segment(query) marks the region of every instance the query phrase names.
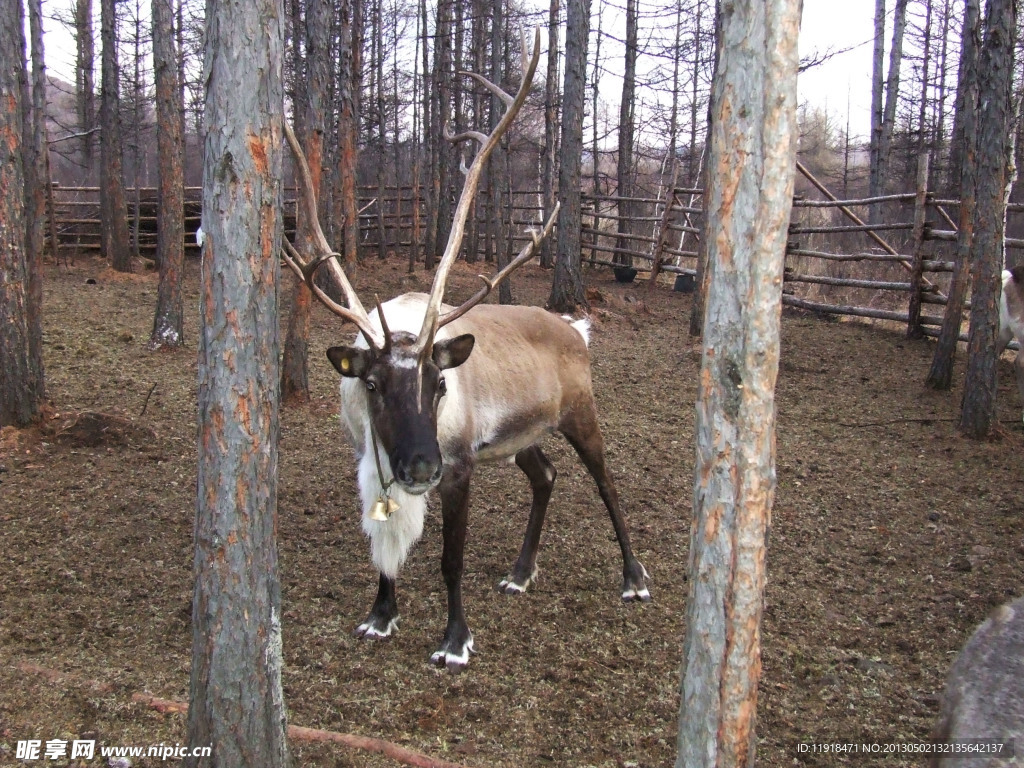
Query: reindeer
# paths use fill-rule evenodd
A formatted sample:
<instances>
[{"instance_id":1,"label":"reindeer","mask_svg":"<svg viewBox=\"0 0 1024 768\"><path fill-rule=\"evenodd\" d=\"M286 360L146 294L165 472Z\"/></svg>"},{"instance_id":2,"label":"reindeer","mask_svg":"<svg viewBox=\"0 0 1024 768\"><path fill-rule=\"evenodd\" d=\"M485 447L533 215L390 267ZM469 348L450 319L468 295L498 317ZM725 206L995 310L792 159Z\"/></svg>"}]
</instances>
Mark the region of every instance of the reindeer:
<instances>
[{"instance_id":1,"label":"reindeer","mask_svg":"<svg viewBox=\"0 0 1024 768\"><path fill-rule=\"evenodd\" d=\"M999 311L999 334L996 347L996 356L1000 356L1014 337L1024 346L1024 266L1018 266L1002 272L1002 288ZM1024 349L1020 349L1017 354L1014 365L1018 389L1022 405L1024 405Z\"/></svg>"},{"instance_id":2,"label":"reindeer","mask_svg":"<svg viewBox=\"0 0 1024 768\"><path fill-rule=\"evenodd\" d=\"M953 766L968 765L978 768L1017 765L1024 742L1024 597L996 609L985 622L980 625L965 645L950 669L940 715L933 732L933 741L937 744L987 740L993 745L1003 744L1003 752L935 753L930 762L931 768L949 768Z\"/></svg>"},{"instance_id":3,"label":"reindeer","mask_svg":"<svg viewBox=\"0 0 1024 768\"><path fill-rule=\"evenodd\" d=\"M355 449L362 506L362 528L371 541L371 558L379 572L378 593L367 618L355 631L356 636L370 639L391 637L397 626L396 578L409 550L422 534L427 492L437 487L441 500L443 539L441 569L447 589L448 621L440 648L430 661L456 673L467 665L475 644L464 613L461 589L472 473L478 463L513 460L527 476L534 496L520 555L498 589L507 594L523 593L537 579L537 550L556 472L538 444L544 436L557 430L571 443L595 481L614 527L623 559L623 601L650 600L646 570L634 556L616 490L605 463L603 444L592 388L587 322L556 316L539 308L478 303L497 285L531 257L555 223L557 208L516 258L470 298L457 308L442 303L447 277L460 248L464 227L484 163L524 103L539 59L539 31L528 59L523 39L523 81L515 98L477 74L466 73L503 101L507 111L489 137L473 131L454 136L446 127L445 136L453 142L473 139L480 145L471 167L463 167L465 180L449 239L429 294L404 293L367 313L320 231L308 169L290 127L285 132L298 162L303 204L313 229L315 255L305 263L285 240L285 261L333 313L356 324L361 335L351 344L329 348L326 355L341 376L341 420ZM348 307L335 303L314 282L315 271L329 263Z\"/></svg>"}]
</instances>

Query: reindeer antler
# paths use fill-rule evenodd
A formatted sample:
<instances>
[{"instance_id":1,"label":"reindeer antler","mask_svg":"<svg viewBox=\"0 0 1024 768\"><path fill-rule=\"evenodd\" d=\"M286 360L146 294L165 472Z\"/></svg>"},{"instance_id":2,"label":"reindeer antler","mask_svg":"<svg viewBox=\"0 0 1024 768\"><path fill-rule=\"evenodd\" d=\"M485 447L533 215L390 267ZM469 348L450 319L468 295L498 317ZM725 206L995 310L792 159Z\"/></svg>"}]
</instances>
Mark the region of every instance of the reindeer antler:
<instances>
[{"instance_id":1,"label":"reindeer antler","mask_svg":"<svg viewBox=\"0 0 1024 768\"><path fill-rule=\"evenodd\" d=\"M487 136L475 131L468 131L454 136L445 125L445 135L450 141L457 142L470 139L481 145L471 165L465 173L464 187L456 207L449 239L436 271L423 322L415 347L421 362L431 353L434 337L439 326L440 311L449 271L459 251L464 235L466 221L477 189L484 165L525 102L539 61L540 49L539 27L535 32L532 54L527 57L526 38L522 33L522 82L514 97L479 74L467 72L459 72L473 79L505 103L506 111L493 131ZM488 286L461 307L445 315L444 324L463 314L487 295L493 287L508 277L512 270L529 260L540 240L534 240L512 263L490 280L484 279ZM554 213L542 230L546 236L554 223Z\"/></svg>"},{"instance_id":2,"label":"reindeer antler","mask_svg":"<svg viewBox=\"0 0 1024 768\"><path fill-rule=\"evenodd\" d=\"M372 347L386 352L390 345L390 336L386 331L383 335L374 327L355 291L337 260L341 256L330 248L319 222L311 175L306 159L290 125L285 120L284 125L285 135L295 157L298 171L297 178L300 197L307 219L311 224L314 255L305 263L297 250L284 238L282 242L286 263L328 309L338 316L355 324ZM315 271L327 264L344 293L348 307L342 306L329 297L314 281ZM382 323L384 316L378 310Z\"/></svg>"},{"instance_id":3,"label":"reindeer antler","mask_svg":"<svg viewBox=\"0 0 1024 768\"><path fill-rule=\"evenodd\" d=\"M513 271L531 260L535 255L540 244L550 233L557 219L560 208L560 203L556 203L555 208L539 232L533 229L527 230L530 240L513 260L501 270L489 279L483 275L477 275L486 285L457 308L439 317L437 324L438 329L462 316L479 303L496 287L502 283Z\"/></svg>"}]
</instances>

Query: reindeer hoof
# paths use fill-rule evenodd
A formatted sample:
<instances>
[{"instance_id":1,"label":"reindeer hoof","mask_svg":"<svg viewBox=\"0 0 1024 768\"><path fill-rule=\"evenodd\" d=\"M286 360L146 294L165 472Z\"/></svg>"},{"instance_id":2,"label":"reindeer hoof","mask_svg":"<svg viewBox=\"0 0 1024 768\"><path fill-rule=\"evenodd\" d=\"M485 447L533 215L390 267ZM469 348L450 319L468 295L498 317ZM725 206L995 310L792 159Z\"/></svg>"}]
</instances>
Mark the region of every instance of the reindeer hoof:
<instances>
[{"instance_id":1,"label":"reindeer hoof","mask_svg":"<svg viewBox=\"0 0 1024 768\"><path fill-rule=\"evenodd\" d=\"M623 602L650 602L652 599L645 582L650 578L645 568L638 561L636 564L638 572L625 575L622 596Z\"/></svg>"},{"instance_id":2,"label":"reindeer hoof","mask_svg":"<svg viewBox=\"0 0 1024 768\"><path fill-rule=\"evenodd\" d=\"M389 638L397 628L398 618L397 616L386 621L382 619L371 617L365 622L361 624L354 630L353 635L357 638L373 640L381 640Z\"/></svg>"},{"instance_id":3,"label":"reindeer hoof","mask_svg":"<svg viewBox=\"0 0 1024 768\"><path fill-rule=\"evenodd\" d=\"M436 666L446 668L450 673L457 674L463 671L469 662L470 655L474 653L472 636L459 648L457 643L451 643L446 640L440 649L431 656L431 663Z\"/></svg>"},{"instance_id":4,"label":"reindeer hoof","mask_svg":"<svg viewBox=\"0 0 1024 768\"><path fill-rule=\"evenodd\" d=\"M652 598L648 590L645 586L641 588L630 587L625 589L622 594L622 600L625 602L650 602Z\"/></svg>"},{"instance_id":5,"label":"reindeer hoof","mask_svg":"<svg viewBox=\"0 0 1024 768\"><path fill-rule=\"evenodd\" d=\"M538 571L535 567L533 571L527 578L518 577L514 574L511 574L500 582L497 589L504 594L509 595L517 595L525 593L529 587L537 581Z\"/></svg>"}]
</instances>

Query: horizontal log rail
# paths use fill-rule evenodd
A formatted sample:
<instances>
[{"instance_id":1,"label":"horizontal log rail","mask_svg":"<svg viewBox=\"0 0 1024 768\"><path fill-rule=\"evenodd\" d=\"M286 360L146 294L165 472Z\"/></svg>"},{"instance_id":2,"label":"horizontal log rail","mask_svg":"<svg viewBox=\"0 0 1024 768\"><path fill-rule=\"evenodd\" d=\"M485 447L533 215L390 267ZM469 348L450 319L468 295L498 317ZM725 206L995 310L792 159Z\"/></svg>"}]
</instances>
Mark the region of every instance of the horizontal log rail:
<instances>
[{"instance_id":1,"label":"horizontal log rail","mask_svg":"<svg viewBox=\"0 0 1024 768\"><path fill-rule=\"evenodd\" d=\"M860 232L869 233L883 231L908 231L913 229L913 223L896 222L898 223L824 226L805 226L797 224L791 225L788 231L792 234L810 234L814 233L827 234L838 234Z\"/></svg>"},{"instance_id":2,"label":"horizontal log rail","mask_svg":"<svg viewBox=\"0 0 1024 768\"><path fill-rule=\"evenodd\" d=\"M947 242L957 242L958 232L951 230L939 230L927 227L925 235L926 239ZM1024 239L1006 237L1004 240L1005 247L1012 249L1024 249Z\"/></svg>"},{"instance_id":3,"label":"horizontal log rail","mask_svg":"<svg viewBox=\"0 0 1024 768\"><path fill-rule=\"evenodd\" d=\"M831 261L870 261L896 263L912 258L912 256L896 254L897 255L873 253L841 254L798 248L787 248L787 255L802 256Z\"/></svg>"},{"instance_id":4,"label":"horizontal log rail","mask_svg":"<svg viewBox=\"0 0 1024 768\"><path fill-rule=\"evenodd\" d=\"M831 208L843 206L855 206L897 201L908 202L914 201L917 193L900 193L898 194L884 195L872 197L846 200L809 200L798 196L794 197L793 206L799 208Z\"/></svg>"},{"instance_id":5,"label":"horizontal log rail","mask_svg":"<svg viewBox=\"0 0 1024 768\"><path fill-rule=\"evenodd\" d=\"M809 275L787 272L784 276L784 282L815 284L843 287L889 291L908 292L913 290L913 284L909 282L902 282L880 281L866 279L833 277L827 276Z\"/></svg>"},{"instance_id":6,"label":"horizontal log rail","mask_svg":"<svg viewBox=\"0 0 1024 768\"><path fill-rule=\"evenodd\" d=\"M640 234L620 233L613 231L608 231L586 227L581 227L581 233L611 238L645 242L650 243L656 242L652 237Z\"/></svg>"},{"instance_id":7,"label":"horizontal log rail","mask_svg":"<svg viewBox=\"0 0 1024 768\"><path fill-rule=\"evenodd\" d=\"M627 220L631 222L654 223L662 221L662 216L622 216L617 213L606 212L604 213L591 209L582 211L583 217L588 217L600 219L616 221Z\"/></svg>"}]
</instances>

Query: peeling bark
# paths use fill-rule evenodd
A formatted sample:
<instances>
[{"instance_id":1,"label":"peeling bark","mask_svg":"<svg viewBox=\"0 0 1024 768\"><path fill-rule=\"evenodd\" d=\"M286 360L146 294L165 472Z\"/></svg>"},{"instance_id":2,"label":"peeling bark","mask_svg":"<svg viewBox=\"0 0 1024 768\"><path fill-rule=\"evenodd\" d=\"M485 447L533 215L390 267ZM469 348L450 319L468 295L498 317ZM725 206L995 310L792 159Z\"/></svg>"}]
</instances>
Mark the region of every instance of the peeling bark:
<instances>
[{"instance_id":1,"label":"peeling bark","mask_svg":"<svg viewBox=\"0 0 1024 768\"><path fill-rule=\"evenodd\" d=\"M796 137L796 79L800 0L743 1L724 5L721 21L722 49L713 89L714 116L710 136L709 232L719 233L708 240L708 287L696 424L697 452L690 548L689 585L677 762L679 768L753 765L756 746L755 721L760 663L760 626L765 578L765 545L775 487L774 389L778 368L782 273L792 195Z\"/></svg>"},{"instance_id":2,"label":"peeling bark","mask_svg":"<svg viewBox=\"0 0 1024 768\"><path fill-rule=\"evenodd\" d=\"M23 148L23 123L22 104L25 73L25 42L21 0L0 0L0 372L0 426L26 426L39 415L39 394L32 385L28 307L28 269L26 257L26 244Z\"/></svg>"},{"instance_id":3,"label":"peeling bark","mask_svg":"<svg viewBox=\"0 0 1024 768\"><path fill-rule=\"evenodd\" d=\"M989 0L986 7L985 38L981 51L978 94L977 179L973 235L970 248L971 282L972 289L967 371L959 427L967 437L987 438L995 422L996 366L995 346L999 319L998 306L1003 265L1006 194L1013 112L1012 93L1017 12L1015 0Z\"/></svg>"},{"instance_id":4,"label":"peeling bark","mask_svg":"<svg viewBox=\"0 0 1024 768\"><path fill-rule=\"evenodd\" d=\"M281 601L276 537L279 418L279 343L277 294L281 232L281 174L283 103L283 11L280 0L259 0L245 5L209 0L206 14L205 105L206 128L203 195L205 241L201 277L199 348L199 457L195 544L192 667L188 731L190 745L213 744L213 756L187 762L192 766L283 765L288 764L282 684Z\"/></svg>"}]
</instances>

